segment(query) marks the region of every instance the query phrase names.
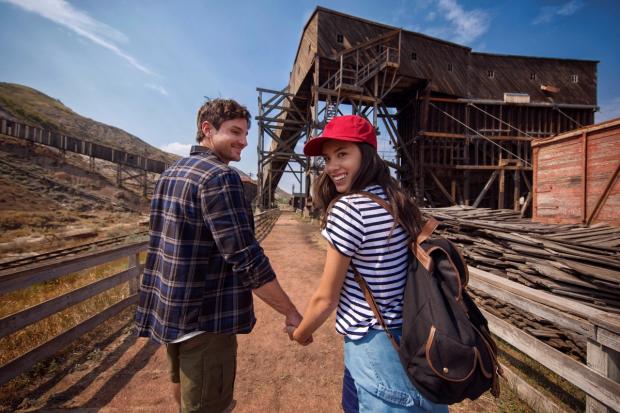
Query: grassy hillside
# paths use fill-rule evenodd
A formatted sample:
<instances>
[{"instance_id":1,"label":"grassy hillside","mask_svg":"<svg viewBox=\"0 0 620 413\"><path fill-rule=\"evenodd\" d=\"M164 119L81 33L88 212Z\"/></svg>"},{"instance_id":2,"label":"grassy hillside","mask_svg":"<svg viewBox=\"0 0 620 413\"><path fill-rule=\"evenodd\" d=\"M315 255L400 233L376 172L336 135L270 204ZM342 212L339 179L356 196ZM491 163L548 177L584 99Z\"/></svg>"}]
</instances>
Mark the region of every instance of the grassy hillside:
<instances>
[{"instance_id":1,"label":"grassy hillside","mask_svg":"<svg viewBox=\"0 0 620 413\"><path fill-rule=\"evenodd\" d=\"M99 143L107 146L119 148L131 153L144 154L150 158L170 162L178 158L178 156L165 152L148 144L139 138L120 129L82 116L76 113L59 101L27 86L0 82L0 114L18 121L86 140Z\"/></svg>"}]
</instances>

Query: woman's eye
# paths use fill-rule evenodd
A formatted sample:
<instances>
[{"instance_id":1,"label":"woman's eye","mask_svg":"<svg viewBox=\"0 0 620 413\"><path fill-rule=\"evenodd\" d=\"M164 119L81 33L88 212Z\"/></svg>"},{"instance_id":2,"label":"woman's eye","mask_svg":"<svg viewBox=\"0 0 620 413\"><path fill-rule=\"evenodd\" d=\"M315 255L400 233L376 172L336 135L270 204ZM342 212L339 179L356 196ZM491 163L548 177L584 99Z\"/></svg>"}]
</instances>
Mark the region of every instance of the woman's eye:
<instances>
[{"instance_id":1,"label":"woman's eye","mask_svg":"<svg viewBox=\"0 0 620 413\"><path fill-rule=\"evenodd\" d=\"M337 154L338 158L343 158L346 154L342 152L343 153L339 153L338 156Z\"/></svg>"}]
</instances>

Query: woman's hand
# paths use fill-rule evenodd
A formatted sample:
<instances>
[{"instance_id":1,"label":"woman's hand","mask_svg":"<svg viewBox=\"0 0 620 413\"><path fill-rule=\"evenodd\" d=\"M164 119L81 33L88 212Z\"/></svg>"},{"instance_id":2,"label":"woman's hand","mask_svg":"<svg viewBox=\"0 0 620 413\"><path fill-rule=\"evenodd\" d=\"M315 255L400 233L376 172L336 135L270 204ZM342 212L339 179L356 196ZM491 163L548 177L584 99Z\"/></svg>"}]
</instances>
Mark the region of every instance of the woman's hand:
<instances>
[{"instance_id":1,"label":"woman's hand","mask_svg":"<svg viewBox=\"0 0 620 413\"><path fill-rule=\"evenodd\" d=\"M313 342L313 338L312 335L302 340L299 336L295 336L295 331L297 330L296 326L289 325L285 327L285 331L288 335L291 341L295 341L299 344L303 346L307 346Z\"/></svg>"}]
</instances>

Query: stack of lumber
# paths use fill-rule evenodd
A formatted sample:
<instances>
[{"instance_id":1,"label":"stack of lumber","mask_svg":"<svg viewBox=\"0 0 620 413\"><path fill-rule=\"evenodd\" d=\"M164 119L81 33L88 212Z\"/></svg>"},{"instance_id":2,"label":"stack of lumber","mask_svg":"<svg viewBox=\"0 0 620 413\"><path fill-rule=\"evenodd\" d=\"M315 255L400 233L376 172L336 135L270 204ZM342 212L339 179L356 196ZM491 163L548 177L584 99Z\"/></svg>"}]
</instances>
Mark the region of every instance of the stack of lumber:
<instances>
[{"instance_id":1,"label":"stack of lumber","mask_svg":"<svg viewBox=\"0 0 620 413\"><path fill-rule=\"evenodd\" d=\"M599 224L590 226L542 224L521 218L518 213L508 210L496 210L466 207L451 207L447 208L424 208L423 214L432 216L440 222L439 232L461 247L468 265L499 275L533 288L543 289L610 312L620 313L620 228Z\"/></svg>"}]
</instances>

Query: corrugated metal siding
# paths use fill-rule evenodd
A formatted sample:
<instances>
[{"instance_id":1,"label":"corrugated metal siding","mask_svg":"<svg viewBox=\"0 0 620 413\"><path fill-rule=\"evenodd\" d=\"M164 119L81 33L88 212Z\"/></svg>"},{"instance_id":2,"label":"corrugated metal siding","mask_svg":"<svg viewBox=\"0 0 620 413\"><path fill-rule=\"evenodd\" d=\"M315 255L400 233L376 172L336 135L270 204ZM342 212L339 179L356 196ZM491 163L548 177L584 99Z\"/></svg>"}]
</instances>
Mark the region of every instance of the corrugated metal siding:
<instances>
[{"instance_id":1,"label":"corrugated metal siding","mask_svg":"<svg viewBox=\"0 0 620 413\"><path fill-rule=\"evenodd\" d=\"M595 208L613 174L620 163L620 119L604 123L533 143L534 159L534 203L533 220L546 223L578 223L585 222ZM620 179L617 178L593 223L604 222L620 227ZM586 170L585 189L584 186L584 165ZM585 212L583 207L584 203L585 195Z\"/></svg>"}]
</instances>

